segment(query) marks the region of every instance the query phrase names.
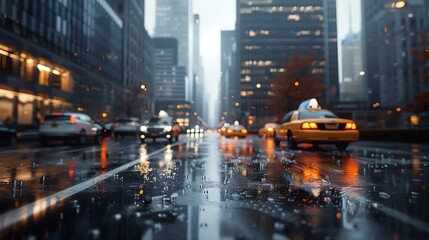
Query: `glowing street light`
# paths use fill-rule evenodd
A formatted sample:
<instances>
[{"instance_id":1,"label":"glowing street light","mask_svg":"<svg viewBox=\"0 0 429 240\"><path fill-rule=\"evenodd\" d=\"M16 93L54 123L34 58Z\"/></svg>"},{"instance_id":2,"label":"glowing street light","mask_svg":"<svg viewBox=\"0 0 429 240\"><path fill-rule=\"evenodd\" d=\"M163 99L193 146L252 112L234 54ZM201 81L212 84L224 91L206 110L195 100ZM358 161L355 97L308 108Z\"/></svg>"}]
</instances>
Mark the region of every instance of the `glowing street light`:
<instances>
[{"instance_id":1,"label":"glowing street light","mask_svg":"<svg viewBox=\"0 0 429 240\"><path fill-rule=\"evenodd\" d=\"M407 4L407 2L403 0L399 0L394 2L393 2L391 6L393 7L391 8L395 8L399 9L404 8Z\"/></svg>"}]
</instances>

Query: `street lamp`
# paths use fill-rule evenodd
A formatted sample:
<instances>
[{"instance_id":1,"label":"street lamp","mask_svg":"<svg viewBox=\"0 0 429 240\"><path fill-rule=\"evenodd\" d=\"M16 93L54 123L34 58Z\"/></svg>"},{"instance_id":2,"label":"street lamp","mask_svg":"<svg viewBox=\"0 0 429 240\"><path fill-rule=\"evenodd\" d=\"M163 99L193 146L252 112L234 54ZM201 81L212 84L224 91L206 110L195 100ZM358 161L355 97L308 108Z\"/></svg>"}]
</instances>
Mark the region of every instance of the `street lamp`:
<instances>
[{"instance_id":1,"label":"street lamp","mask_svg":"<svg viewBox=\"0 0 429 240\"><path fill-rule=\"evenodd\" d=\"M400 0L396 1L391 4L392 8L396 8L399 9L404 8L407 4L408 3L404 0Z\"/></svg>"}]
</instances>

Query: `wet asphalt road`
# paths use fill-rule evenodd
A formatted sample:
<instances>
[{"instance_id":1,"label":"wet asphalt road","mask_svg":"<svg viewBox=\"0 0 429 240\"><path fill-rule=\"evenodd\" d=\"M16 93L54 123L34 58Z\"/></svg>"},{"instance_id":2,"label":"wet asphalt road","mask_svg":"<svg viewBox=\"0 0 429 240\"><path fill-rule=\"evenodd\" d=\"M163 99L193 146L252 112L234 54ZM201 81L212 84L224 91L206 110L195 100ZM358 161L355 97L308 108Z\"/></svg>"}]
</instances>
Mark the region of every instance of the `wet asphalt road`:
<instances>
[{"instance_id":1,"label":"wet asphalt road","mask_svg":"<svg viewBox=\"0 0 429 240\"><path fill-rule=\"evenodd\" d=\"M429 145L373 142L359 142L351 144L347 152L340 152L328 145L315 148L310 145L301 145L300 150L292 151L285 145L276 148L272 139L260 139L256 136L249 136L245 139L226 139L216 134L208 134L203 137L182 136L179 142L169 145L164 141L142 144L133 138L117 141L106 139L101 146L65 146L57 144L45 148L34 142L21 143L16 148L0 148L0 239L429 239L429 200L428 196L429 170Z\"/></svg>"}]
</instances>

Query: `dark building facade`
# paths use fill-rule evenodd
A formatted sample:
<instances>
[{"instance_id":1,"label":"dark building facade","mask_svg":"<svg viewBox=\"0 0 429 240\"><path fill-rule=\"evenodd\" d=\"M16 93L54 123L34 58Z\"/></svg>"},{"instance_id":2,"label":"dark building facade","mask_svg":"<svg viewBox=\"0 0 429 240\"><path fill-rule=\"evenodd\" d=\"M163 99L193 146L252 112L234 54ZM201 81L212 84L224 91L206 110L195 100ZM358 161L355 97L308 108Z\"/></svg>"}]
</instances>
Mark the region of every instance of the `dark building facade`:
<instances>
[{"instance_id":1,"label":"dark building facade","mask_svg":"<svg viewBox=\"0 0 429 240\"><path fill-rule=\"evenodd\" d=\"M378 1L362 0L362 42L363 70L366 72L364 80L365 91L368 93L369 99L368 103L369 107L375 107L399 109L408 103L412 102L415 96L425 89L423 73L423 65L416 56L412 54L413 49L419 49L418 45L422 43L422 33L428 33L428 20L427 1L423 0L417 0L407 1L407 5L402 8L395 8L395 5L389 0Z\"/></svg>"},{"instance_id":2,"label":"dark building facade","mask_svg":"<svg viewBox=\"0 0 429 240\"><path fill-rule=\"evenodd\" d=\"M237 74L237 63L236 59L237 55L236 42L236 31L221 31L221 63L220 100L220 111L221 121L223 121L231 123L240 118L240 117L237 113L241 112L236 110L240 108L234 104L241 102L240 101L240 84L239 77Z\"/></svg>"},{"instance_id":3,"label":"dark building facade","mask_svg":"<svg viewBox=\"0 0 429 240\"><path fill-rule=\"evenodd\" d=\"M120 114L124 111L124 105L122 101L123 85L121 80L122 44L122 33L123 23L121 19L104 0L92 1L78 0L44 1L40 0L26 1L14 1L0 0L0 7L1 14L0 21L0 121L9 117L12 124L26 125L37 124L44 114L56 111L79 111L87 113L95 119L107 118Z\"/></svg>"},{"instance_id":4,"label":"dark building facade","mask_svg":"<svg viewBox=\"0 0 429 240\"><path fill-rule=\"evenodd\" d=\"M153 87L153 50L152 42L145 28L144 21L144 0L108 0L109 3L122 19L123 23L122 35L123 43L122 72L123 86L126 90L125 94L127 109L126 114L132 116L142 118L146 118L152 113L153 103L152 99Z\"/></svg>"},{"instance_id":5,"label":"dark building facade","mask_svg":"<svg viewBox=\"0 0 429 240\"><path fill-rule=\"evenodd\" d=\"M325 103L336 103L339 99L338 64L336 6L336 0L277 0L267 1L237 0L237 23L238 63L240 78L240 89L241 100L240 105L242 118L252 118L253 125L249 128L258 128L266 122L274 120L274 115L266 105L272 94L270 81L276 79L276 74L286 71L285 65L290 57L294 54L306 54L315 53L318 61L314 67L314 73L319 75L326 88L325 97L321 101Z\"/></svg>"},{"instance_id":6,"label":"dark building facade","mask_svg":"<svg viewBox=\"0 0 429 240\"><path fill-rule=\"evenodd\" d=\"M184 126L190 126L189 117L194 115L190 110L183 111L185 104L187 109L191 107L190 103L186 101L186 87L185 83L186 75L186 69L182 66L178 66L178 41L174 38L153 38L154 48L154 89L155 111L156 113L163 109L168 112L170 116L177 118L179 123Z\"/></svg>"}]
</instances>

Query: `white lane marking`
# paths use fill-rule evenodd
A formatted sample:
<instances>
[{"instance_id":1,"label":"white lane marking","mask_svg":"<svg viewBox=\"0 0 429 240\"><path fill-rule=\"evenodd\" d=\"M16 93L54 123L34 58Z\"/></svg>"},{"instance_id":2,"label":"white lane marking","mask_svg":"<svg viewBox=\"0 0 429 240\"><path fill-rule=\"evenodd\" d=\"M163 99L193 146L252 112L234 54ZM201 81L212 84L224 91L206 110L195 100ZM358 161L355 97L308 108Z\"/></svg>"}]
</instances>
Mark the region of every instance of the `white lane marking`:
<instances>
[{"instance_id":1,"label":"white lane marking","mask_svg":"<svg viewBox=\"0 0 429 240\"><path fill-rule=\"evenodd\" d=\"M169 148L185 143L193 139L188 139L185 141L181 141L167 146L161 149L155 151L145 156L141 157L121 166L110 171L81 183L59 192L38 200L34 202L21 207L10 211L0 215L0 231L2 231L9 227L30 217L39 213L46 211L46 209L71 196L82 191L103 181L109 178L114 175L126 170L132 166L159 154L163 152Z\"/></svg>"}]
</instances>

